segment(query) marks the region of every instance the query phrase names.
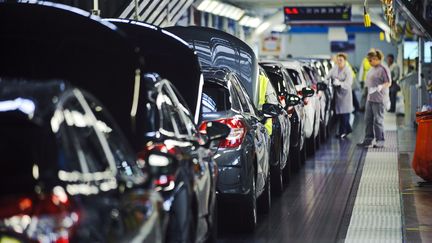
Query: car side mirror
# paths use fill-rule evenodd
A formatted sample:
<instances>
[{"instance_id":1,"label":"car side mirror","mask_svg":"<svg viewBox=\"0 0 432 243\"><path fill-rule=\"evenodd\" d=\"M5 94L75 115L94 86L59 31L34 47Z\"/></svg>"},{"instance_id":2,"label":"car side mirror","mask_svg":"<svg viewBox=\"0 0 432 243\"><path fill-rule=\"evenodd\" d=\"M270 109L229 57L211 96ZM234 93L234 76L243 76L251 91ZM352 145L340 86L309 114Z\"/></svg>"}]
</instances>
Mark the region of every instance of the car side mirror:
<instances>
[{"instance_id":1,"label":"car side mirror","mask_svg":"<svg viewBox=\"0 0 432 243\"><path fill-rule=\"evenodd\" d=\"M315 91L314 90L310 88L305 87L302 89L302 93L303 97L312 97L315 93Z\"/></svg>"},{"instance_id":2,"label":"car side mirror","mask_svg":"<svg viewBox=\"0 0 432 243\"><path fill-rule=\"evenodd\" d=\"M265 103L267 104L263 104L262 108L263 116L266 118L271 118L276 117L278 116L280 112L279 112L280 110L278 106L273 104Z\"/></svg>"},{"instance_id":3,"label":"car side mirror","mask_svg":"<svg viewBox=\"0 0 432 243\"><path fill-rule=\"evenodd\" d=\"M322 91L323 91L327 90L328 86L326 83L322 82L318 82L317 85L317 90Z\"/></svg>"},{"instance_id":4,"label":"car side mirror","mask_svg":"<svg viewBox=\"0 0 432 243\"><path fill-rule=\"evenodd\" d=\"M292 94L288 94L287 96L286 103L287 107L290 107L295 106L301 103L301 98L299 96Z\"/></svg>"}]
</instances>

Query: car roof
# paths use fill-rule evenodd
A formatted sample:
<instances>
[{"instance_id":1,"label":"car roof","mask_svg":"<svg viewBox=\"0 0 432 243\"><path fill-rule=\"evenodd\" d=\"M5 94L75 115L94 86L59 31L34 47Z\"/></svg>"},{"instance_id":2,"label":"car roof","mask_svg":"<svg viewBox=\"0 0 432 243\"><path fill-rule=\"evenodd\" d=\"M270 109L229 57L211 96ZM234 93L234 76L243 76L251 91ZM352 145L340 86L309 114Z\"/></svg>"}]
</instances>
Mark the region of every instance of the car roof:
<instances>
[{"instance_id":1,"label":"car roof","mask_svg":"<svg viewBox=\"0 0 432 243\"><path fill-rule=\"evenodd\" d=\"M258 71L258 65L256 55L250 46L238 38L230 34L223 31L207 27L191 26L186 27L178 26L164 28L167 30L177 35L185 40L194 48L197 53L201 66L223 67L228 68L235 73L250 97L251 97L256 105L258 102L258 92L259 88Z\"/></svg>"}]
</instances>

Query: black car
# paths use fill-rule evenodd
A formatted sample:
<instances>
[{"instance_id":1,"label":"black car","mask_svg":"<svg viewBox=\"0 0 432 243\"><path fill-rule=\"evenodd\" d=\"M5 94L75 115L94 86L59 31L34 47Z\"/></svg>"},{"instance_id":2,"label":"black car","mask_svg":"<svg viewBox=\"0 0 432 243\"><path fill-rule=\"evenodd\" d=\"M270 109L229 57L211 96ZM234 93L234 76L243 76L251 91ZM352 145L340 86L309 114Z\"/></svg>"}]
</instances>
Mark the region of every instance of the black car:
<instances>
[{"instance_id":1,"label":"black car","mask_svg":"<svg viewBox=\"0 0 432 243\"><path fill-rule=\"evenodd\" d=\"M271 136L270 157L270 165L271 183L272 193L279 195L283 194L284 184L288 183L290 178L291 170L288 159L290 144L290 139L291 125L288 112L284 108L277 92L264 69L260 65L259 70L259 74L260 82L267 82L267 88L264 83L261 84L261 88L266 91L265 98L266 96L265 102L277 105L278 116L271 120L272 125L270 130L267 123L266 126ZM259 104L265 101L262 99ZM292 101L290 98L288 101Z\"/></svg>"},{"instance_id":2,"label":"black car","mask_svg":"<svg viewBox=\"0 0 432 243\"><path fill-rule=\"evenodd\" d=\"M278 93L279 98L287 112L289 113L291 125L290 142L290 150L289 157L291 166L294 171L299 169L301 165L301 161L305 159L303 149L305 136L303 131L304 121L304 113L302 105L292 105L288 104L292 99L296 100L301 99L296 95L297 92L293 83L288 73L282 64L272 61L266 61L260 63L268 75L270 80Z\"/></svg>"},{"instance_id":3,"label":"black car","mask_svg":"<svg viewBox=\"0 0 432 243\"><path fill-rule=\"evenodd\" d=\"M163 208L170 212L168 220L168 231L163 232L168 242L175 241L192 242L197 237L200 242L205 237L210 238L214 235L212 231L214 200L214 162L205 163L209 157L208 142L192 137L189 132L194 124L188 121L190 113L185 103L177 103L167 108L169 119L163 119L167 122L176 115L183 123L172 125L172 129L185 128L187 133L183 130L168 133L172 136L159 137L153 141L148 137L161 135L155 132L162 126L159 113L167 109L147 111L146 101L152 100L153 96L147 96L160 81L155 74L145 75L151 59L141 53L135 44L116 26L80 10L63 5L46 2L28 3L0 3L0 34L4 37L0 49L4 58L0 60L0 75L7 77L19 77L43 79L61 78L92 93L108 108L135 152L140 152L141 161L149 165L155 176L154 181L164 196ZM171 95L160 95L165 101L173 103L174 97L169 86L159 85ZM189 63L188 73L200 79L199 64L193 66ZM219 134L209 129L210 140L217 138ZM166 143L167 148L151 147L151 144ZM186 45L182 44L190 54L194 52ZM147 130L155 131L154 133L138 133ZM182 113L176 113L180 108ZM177 136L178 133L185 136ZM162 104L161 100L156 101Z\"/></svg>"},{"instance_id":4,"label":"black car","mask_svg":"<svg viewBox=\"0 0 432 243\"><path fill-rule=\"evenodd\" d=\"M215 238L217 234L215 225L216 221L215 207L216 205L215 190L217 166L213 159L213 154L209 148L212 141L222 139L228 135L229 130L226 126L214 124L206 129L207 136L201 135L194 125L192 115L181 96L176 89L168 80L162 79L155 75L147 74L139 92L139 102L137 106L135 133L138 137L136 142L141 145L138 156L148 163L151 169L156 176L155 180L156 190L161 192L164 199L163 207L169 214L167 234L167 242L201 242Z\"/></svg>"},{"instance_id":5,"label":"black car","mask_svg":"<svg viewBox=\"0 0 432 243\"><path fill-rule=\"evenodd\" d=\"M193 50L184 42L170 33L157 27L131 20L107 19L106 21L113 23L126 34L129 40L140 49L139 55L145 60L143 70L147 72L158 72L158 75L146 75L137 96L139 101L135 107L136 115L136 121L133 129L135 134L137 151L149 161L151 167L156 170L159 177L155 182L164 197L164 208L169 214L167 237L168 242L202 242L206 240L214 240L217 234L215 209L216 201L216 164L213 160L209 138L198 133L195 123L196 111L188 108L199 106L198 93L202 87L201 73L198 60ZM229 132L228 128L216 131L218 124L209 128L219 139L223 137L224 132ZM216 140L215 136L211 136L210 140ZM154 157L158 162L152 163ZM166 161L161 165L160 160ZM157 153L157 155L148 155L152 153Z\"/></svg>"},{"instance_id":6,"label":"black car","mask_svg":"<svg viewBox=\"0 0 432 243\"><path fill-rule=\"evenodd\" d=\"M104 106L90 94L63 81L47 80L11 80L4 78L0 83L0 160L2 167L0 175L0 240L12 242L150 242L163 242L164 223L163 211L161 210L162 198L154 189L144 163L139 160Z\"/></svg>"},{"instance_id":7,"label":"black car","mask_svg":"<svg viewBox=\"0 0 432 243\"><path fill-rule=\"evenodd\" d=\"M264 125L266 118L256 109L247 93L235 74L227 69L204 68L203 72L205 81L202 96L202 121L201 130L205 130L209 122L219 122L227 125L231 128L231 132L225 140L220 143L215 158L219 168L217 186L218 200L221 205L229 205L229 207L236 207L242 214L238 216L244 224L240 226L249 232L255 228L257 221L257 198L264 212L269 210L271 202L270 188L269 151L269 137ZM267 114L271 116L277 116L274 105L264 105Z\"/></svg>"}]
</instances>

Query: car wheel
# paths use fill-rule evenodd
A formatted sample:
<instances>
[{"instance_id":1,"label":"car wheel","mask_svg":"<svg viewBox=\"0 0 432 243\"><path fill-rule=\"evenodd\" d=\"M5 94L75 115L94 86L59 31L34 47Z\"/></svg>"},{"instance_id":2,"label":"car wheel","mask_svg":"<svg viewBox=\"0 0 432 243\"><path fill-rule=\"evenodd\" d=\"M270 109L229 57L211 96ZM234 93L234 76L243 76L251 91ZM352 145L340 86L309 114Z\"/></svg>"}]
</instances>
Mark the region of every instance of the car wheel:
<instances>
[{"instance_id":1,"label":"car wheel","mask_svg":"<svg viewBox=\"0 0 432 243\"><path fill-rule=\"evenodd\" d=\"M270 176L271 174L271 186L272 192L279 196L280 195L282 194L283 190L283 179L284 181L282 170L280 167L282 156L283 158L283 150L281 149L279 149L278 157L278 161L277 166L272 166Z\"/></svg>"},{"instance_id":2,"label":"car wheel","mask_svg":"<svg viewBox=\"0 0 432 243\"><path fill-rule=\"evenodd\" d=\"M244 231L249 232L253 232L256 226L257 222L257 209L256 194L256 190L255 173L253 170L252 176L252 180L249 193L246 197L243 209L243 217L244 221L240 221Z\"/></svg>"},{"instance_id":3,"label":"car wheel","mask_svg":"<svg viewBox=\"0 0 432 243\"><path fill-rule=\"evenodd\" d=\"M265 188L262 194L260 195L259 200L259 204L260 212L264 213L268 213L270 211L271 205L271 178L270 173L267 177ZM279 172L280 174L280 170L279 168ZM283 186L282 187L283 189Z\"/></svg>"}]
</instances>

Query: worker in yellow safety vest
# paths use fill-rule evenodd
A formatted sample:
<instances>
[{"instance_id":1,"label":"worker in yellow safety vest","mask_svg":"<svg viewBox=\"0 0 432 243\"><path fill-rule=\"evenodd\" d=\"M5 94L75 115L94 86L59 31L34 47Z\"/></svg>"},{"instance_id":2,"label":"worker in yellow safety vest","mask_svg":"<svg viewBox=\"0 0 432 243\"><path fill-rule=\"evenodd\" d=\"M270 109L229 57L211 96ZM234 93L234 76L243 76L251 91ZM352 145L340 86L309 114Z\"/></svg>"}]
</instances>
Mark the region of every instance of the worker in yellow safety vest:
<instances>
[{"instance_id":1,"label":"worker in yellow safety vest","mask_svg":"<svg viewBox=\"0 0 432 243\"><path fill-rule=\"evenodd\" d=\"M260 69L259 76L259 104L258 109L261 110L264 103L265 104L266 103L278 105L278 101L277 94L275 90L265 72L263 69ZM269 118L264 125L270 136L272 134L272 130L273 122L272 118Z\"/></svg>"}]
</instances>

